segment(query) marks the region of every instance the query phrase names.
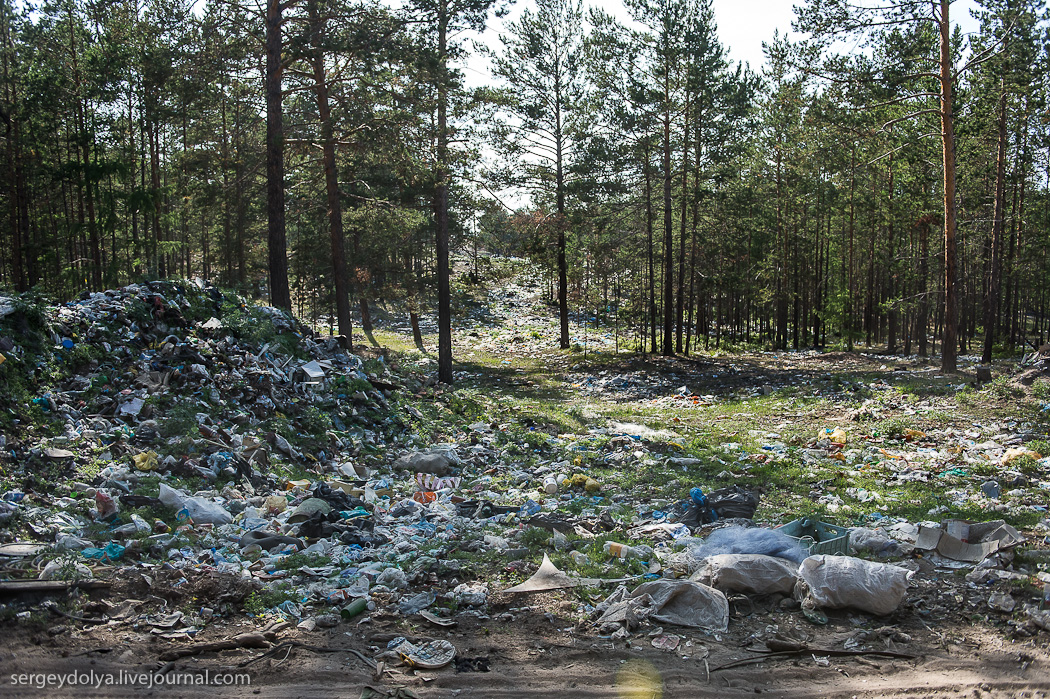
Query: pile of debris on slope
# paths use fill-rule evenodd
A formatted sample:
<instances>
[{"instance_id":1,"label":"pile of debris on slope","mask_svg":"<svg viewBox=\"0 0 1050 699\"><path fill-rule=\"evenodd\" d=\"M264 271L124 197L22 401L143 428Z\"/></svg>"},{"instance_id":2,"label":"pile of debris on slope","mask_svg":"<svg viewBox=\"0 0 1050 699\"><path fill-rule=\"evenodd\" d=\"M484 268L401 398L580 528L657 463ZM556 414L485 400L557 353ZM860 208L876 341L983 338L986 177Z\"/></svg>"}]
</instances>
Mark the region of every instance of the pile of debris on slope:
<instances>
[{"instance_id":1,"label":"pile of debris on slope","mask_svg":"<svg viewBox=\"0 0 1050 699\"><path fill-rule=\"evenodd\" d=\"M1026 386L1030 386L1034 383L1036 379L1043 378L1050 380L1050 344L1045 344L1036 351L1023 357L1016 375L1015 380Z\"/></svg>"},{"instance_id":2,"label":"pile of debris on slope","mask_svg":"<svg viewBox=\"0 0 1050 699\"><path fill-rule=\"evenodd\" d=\"M140 549L164 556L178 537L169 531L186 519L186 526L226 525L258 499L288 490L291 473L330 473L351 481L361 480L376 448L399 437L407 426L390 402L399 386L382 359L373 360L370 374L360 358L343 350L337 338L320 337L279 309L252 306L199 281L183 283L150 283L86 295L74 302L51 307L29 298L0 298L0 402L0 480L4 494L0 509L0 539L30 538L108 561L123 555L129 539Z\"/></svg>"}]
</instances>

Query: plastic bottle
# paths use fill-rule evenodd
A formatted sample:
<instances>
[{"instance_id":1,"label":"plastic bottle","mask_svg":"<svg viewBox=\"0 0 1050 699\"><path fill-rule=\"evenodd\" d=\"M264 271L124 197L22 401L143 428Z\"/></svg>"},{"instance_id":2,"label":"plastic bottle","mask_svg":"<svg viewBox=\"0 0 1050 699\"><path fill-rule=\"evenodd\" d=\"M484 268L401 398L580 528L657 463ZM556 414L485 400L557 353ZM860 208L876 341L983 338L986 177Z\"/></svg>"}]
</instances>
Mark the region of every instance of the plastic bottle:
<instances>
[{"instance_id":1,"label":"plastic bottle","mask_svg":"<svg viewBox=\"0 0 1050 699\"><path fill-rule=\"evenodd\" d=\"M608 555L622 559L632 558L646 560L652 556L653 552L651 548L645 545L635 546L631 546L611 541L607 541L603 548L604 552Z\"/></svg>"},{"instance_id":2,"label":"plastic bottle","mask_svg":"<svg viewBox=\"0 0 1050 699\"><path fill-rule=\"evenodd\" d=\"M587 555L580 551L572 551L570 556L577 565L585 565L591 562Z\"/></svg>"}]
</instances>

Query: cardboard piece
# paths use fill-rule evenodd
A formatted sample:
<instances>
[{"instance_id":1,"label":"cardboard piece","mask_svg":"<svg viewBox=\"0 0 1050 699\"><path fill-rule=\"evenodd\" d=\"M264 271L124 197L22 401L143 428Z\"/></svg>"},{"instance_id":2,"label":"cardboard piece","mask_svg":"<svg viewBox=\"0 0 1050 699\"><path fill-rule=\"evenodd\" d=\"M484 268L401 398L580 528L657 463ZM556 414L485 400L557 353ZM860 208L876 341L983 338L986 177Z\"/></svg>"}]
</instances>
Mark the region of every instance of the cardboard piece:
<instances>
[{"instance_id":1,"label":"cardboard piece","mask_svg":"<svg viewBox=\"0 0 1050 699\"><path fill-rule=\"evenodd\" d=\"M309 383L317 383L324 379L325 373L320 364L316 360L303 364L300 368L307 376L309 380Z\"/></svg>"},{"instance_id":2,"label":"cardboard piece","mask_svg":"<svg viewBox=\"0 0 1050 699\"><path fill-rule=\"evenodd\" d=\"M977 563L999 550L1000 546L998 541L987 542L982 544L969 544L949 534L942 529L929 527L920 527L919 535L914 547L924 550L934 551L943 556L953 560Z\"/></svg>"},{"instance_id":3,"label":"cardboard piece","mask_svg":"<svg viewBox=\"0 0 1050 699\"><path fill-rule=\"evenodd\" d=\"M920 527L915 545L917 549L932 551L952 560L977 563L1000 550L1013 547L1023 542L1024 538L1016 529L1001 520L982 523L970 523L960 520L952 520L945 523L947 530L933 527Z\"/></svg>"}]
</instances>

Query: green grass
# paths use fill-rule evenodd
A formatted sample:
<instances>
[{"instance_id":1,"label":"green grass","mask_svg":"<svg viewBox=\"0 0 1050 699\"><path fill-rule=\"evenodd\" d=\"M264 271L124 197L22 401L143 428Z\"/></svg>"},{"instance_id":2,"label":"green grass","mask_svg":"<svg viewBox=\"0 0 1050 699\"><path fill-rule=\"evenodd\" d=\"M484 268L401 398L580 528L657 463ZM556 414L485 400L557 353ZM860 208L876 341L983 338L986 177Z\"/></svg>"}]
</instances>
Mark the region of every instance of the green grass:
<instances>
[{"instance_id":1,"label":"green grass","mask_svg":"<svg viewBox=\"0 0 1050 699\"><path fill-rule=\"evenodd\" d=\"M312 553L311 554L299 552L290 554L279 559L274 565L276 570L297 570L305 566L306 567L316 568L329 565L333 562L331 558L322 554Z\"/></svg>"},{"instance_id":2,"label":"green grass","mask_svg":"<svg viewBox=\"0 0 1050 699\"><path fill-rule=\"evenodd\" d=\"M296 600L297 598L290 584L285 582L280 582L265 589L252 592L245 599L243 603L244 610L249 614L259 616L267 610L277 606L288 600Z\"/></svg>"}]
</instances>

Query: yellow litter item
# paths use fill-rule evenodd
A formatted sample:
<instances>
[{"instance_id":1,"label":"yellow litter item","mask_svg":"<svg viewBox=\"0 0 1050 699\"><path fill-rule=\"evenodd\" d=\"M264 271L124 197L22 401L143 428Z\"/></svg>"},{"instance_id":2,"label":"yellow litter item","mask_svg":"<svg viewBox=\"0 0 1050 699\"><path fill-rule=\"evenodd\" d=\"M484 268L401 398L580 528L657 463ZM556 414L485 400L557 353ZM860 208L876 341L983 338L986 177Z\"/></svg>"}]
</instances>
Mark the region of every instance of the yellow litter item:
<instances>
[{"instance_id":1,"label":"yellow litter item","mask_svg":"<svg viewBox=\"0 0 1050 699\"><path fill-rule=\"evenodd\" d=\"M133 464L137 470L145 472L151 471L156 469L158 465L158 457L155 452L151 451L132 455Z\"/></svg>"},{"instance_id":2,"label":"yellow litter item","mask_svg":"<svg viewBox=\"0 0 1050 699\"><path fill-rule=\"evenodd\" d=\"M303 480L289 480L287 486L286 490L291 490L297 487L306 488L310 487L311 480L301 479Z\"/></svg>"},{"instance_id":3,"label":"yellow litter item","mask_svg":"<svg viewBox=\"0 0 1050 699\"><path fill-rule=\"evenodd\" d=\"M1023 457L1029 457L1034 460L1038 460L1042 458L1041 454L1032 450L1022 447L1013 447L1006 450L1002 459L1003 465L1008 465Z\"/></svg>"},{"instance_id":4,"label":"yellow litter item","mask_svg":"<svg viewBox=\"0 0 1050 699\"><path fill-rule=\"evenodd\" d=\"M840 427L836 427L832 432L829 437L830 441L837 443L843 443L843 444L848 442L848 437L845 431Z\"/></svg>"},{"instance_id":5,"label":"yellow litter item","mask_svg":"<svg viewBox=\"0 0 1050 699\"><path fill-rule=\"evenodd\" d=\"M584 487L588 481L588 477L582 474L574 474L563 482L572 487Z\"/></svg>"},{"instance_id":6,"label":"yellow litter item","mask_svg":"<svg viewBox=\"0 0 1050 699\"><path fill-rule=\"evenodd\" d=\"M6 361L6 357L2 354L0 354L0 365L1 365Z\"/></svg>"},{"instance_id":7,"label":"yellow litter item","mask_svg":"<svg viewBox=\"0 0 1050 699\"><path fill-rule=\"evenodd\" d=\"M586 492L590 493L594 493L599 491L601 487L599 482L592 478L586 478L584 487Z\"/></svg>"},{"instance_id":8,"label":"yellow litter item","mask_svg":"<svg viewBox=\"0 0 1050 699\"><path fill-rule=\"evenodd\" d=\"M915 440L924 439L928 436L924 432L914 429L906 429L904 432L904 437L909 440Z\"/></svg>"}]
</instances>

